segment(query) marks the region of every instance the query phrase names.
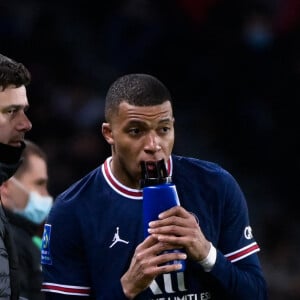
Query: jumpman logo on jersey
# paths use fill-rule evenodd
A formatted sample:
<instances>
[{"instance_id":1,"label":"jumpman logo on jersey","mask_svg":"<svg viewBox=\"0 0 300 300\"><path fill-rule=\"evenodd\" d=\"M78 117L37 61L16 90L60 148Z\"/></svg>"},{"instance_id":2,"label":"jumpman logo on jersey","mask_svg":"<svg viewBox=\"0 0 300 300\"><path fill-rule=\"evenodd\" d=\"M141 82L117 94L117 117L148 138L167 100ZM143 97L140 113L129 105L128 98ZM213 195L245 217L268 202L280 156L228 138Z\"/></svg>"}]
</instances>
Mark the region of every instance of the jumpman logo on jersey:
<instances>
[{"instance_id":1,"label":"jumpman logo on jersey","mask_svg":"<svg viewBox=\"0 0 300 300\"><path fill-rule=\"evenodd\" d=\"M113 243L111 244L109 248L112 248L116 243L121 242L127 244L129 243L129 241L124 240L120 238L119 233L119 227L116 227L116 233L114 235L113 240L112 238Z\"/></svg>"}]
</instances>

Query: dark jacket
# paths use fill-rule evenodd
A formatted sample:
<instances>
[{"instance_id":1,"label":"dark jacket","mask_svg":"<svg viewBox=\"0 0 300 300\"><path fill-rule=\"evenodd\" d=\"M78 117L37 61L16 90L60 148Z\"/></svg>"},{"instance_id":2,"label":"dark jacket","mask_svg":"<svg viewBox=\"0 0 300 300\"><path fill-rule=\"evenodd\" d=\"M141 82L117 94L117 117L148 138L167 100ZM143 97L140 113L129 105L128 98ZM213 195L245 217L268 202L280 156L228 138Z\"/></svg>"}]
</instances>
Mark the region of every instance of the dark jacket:
<instances>
[{"instance_id":1,"label":"dark jacket","mask_svg":"<svg viewBox=\"0 0 300 300\"><path fill-rule=\"evenodd\" d=\"M11 229L3 209L1 201L0 202L0 299L6 299L15 300L19 299L19 289L18 266L18 259L12 235ZM0 185L13 175L21 163L21 155L25 145L24 142L21 147L14 147L0 143Z\"/></svg>"},{"instance_id":2,"label":"dark jacket","mask_svg":"<svg viewBox=\"0 0 300 300\"><path fill-rule=\"evenodd\" d=\"M41 300L45 299L44 295L41 291L42 277L41 265L40 260L41 254L40 250L37 245L33 242L33 238L39 227L25 218L11 212L7 211L6 214L9 220L12 229L14 241L17 247L17 251L19 264L20 294L20 296L26 298L30 300Z\"/></svg>"},{"instance_id":3,"label":"dark jacket","mask_svg":"<svg viewBox=\"0 0 300 300\"><path fill-rule=\"evenodd\" d=\"M13 240L12 236L12 232L9 224L1 204L0 205L0 299L8 299L15 300L19 298L19 288L18 265L18 259L16 251L16 247Z\"/></svg>"}]
</instances>

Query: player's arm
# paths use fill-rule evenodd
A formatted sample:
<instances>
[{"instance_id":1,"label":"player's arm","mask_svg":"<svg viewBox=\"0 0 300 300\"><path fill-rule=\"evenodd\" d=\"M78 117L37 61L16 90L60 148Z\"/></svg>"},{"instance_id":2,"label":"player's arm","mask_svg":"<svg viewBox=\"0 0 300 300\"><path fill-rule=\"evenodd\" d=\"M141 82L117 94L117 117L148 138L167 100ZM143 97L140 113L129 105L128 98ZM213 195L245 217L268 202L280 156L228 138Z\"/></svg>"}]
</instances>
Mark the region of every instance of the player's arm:
<instances>
[{"instance_id":1,"label":"player's arm","mask_svg":"<svg viewBox=\"0 0 300 300\"><path fill-rule=\"evenodd\" d=\"M261 300L266 299L266 285L256 252L260 249L259 248L252 236L246 236L245 229L249 223L247 205L239 187L236 182L231 176L226 176L226 193L223 197L226 199L223 222L219 240L210 242L204 235L201 229L193 216L182 207L174 207L164 212L159 216L159 220L150 223L150 234L162 243L167 243L171 244L175 247L184 248L187 254L189 259L194 260L202 266L204 271L208 272L216 278L224 290L234 299L253 300L251 299ZM237 252L230 256L230 249Z\"/></svg>"},{"instance_id":2,"label":"player's arm","mask_svg":"<svg viewBox=\"0 0 300 300\"><path fill-rule=\"evenodd\" d=\"M226 190L224 193L224 215L220 237L217 243L216 261L210 273L216 278L221 285L228 293L234 299L253 300L251 299L262 300L267 299L267 290L266 283L257 253L260 249L253 236L251 228L249 225L248 207L244 196L236 180L229 174L224 177Z\"/></svg>"},{"instance_id":3,"label":"player's arm","mask_svg":"<svg viewBox=\"0 0 300 300\"><path fill-rule=\"evenodd\" d=\"M78 300L78 296L73 296L61 294L53 293L45 293L45 299L48 300L72 300L76 299ZM84 297L85 300L89 299L91 298Z\"/></svg>"},{"instance_id":4,"label":"player's arm","mask_svg":"<svg viewBox=\"0 0 300 300\"><path fill-rule=\"evenodd\" d=\"M211 275L213 275L228 292L236 299L250 300L252 299L263 300L267 299L266 283L263 275L261 269L258 258L256 253L249 256L245 258L238 262L234 263L228 261L220 251L217 251L217 257L215 265L211 271Z\"/></svg>"},{"instance_id":5,"label":"player's arm","mask_svg":"<svg viewBox=\"0 0 300 300\"><path fill-rule=\"evenodd\" d=\"M41 253L41 259L43 274L42 290L45 294L47 299L78 299L78 297L86 299L91 298L91 289L89 279L89 272L88 267L84 253L84 245L80 231L80 226L72 207L68 205L68 202L60 202L58 199L51 211L44 227L43 239Z\"/></svg>"}]
</instances>

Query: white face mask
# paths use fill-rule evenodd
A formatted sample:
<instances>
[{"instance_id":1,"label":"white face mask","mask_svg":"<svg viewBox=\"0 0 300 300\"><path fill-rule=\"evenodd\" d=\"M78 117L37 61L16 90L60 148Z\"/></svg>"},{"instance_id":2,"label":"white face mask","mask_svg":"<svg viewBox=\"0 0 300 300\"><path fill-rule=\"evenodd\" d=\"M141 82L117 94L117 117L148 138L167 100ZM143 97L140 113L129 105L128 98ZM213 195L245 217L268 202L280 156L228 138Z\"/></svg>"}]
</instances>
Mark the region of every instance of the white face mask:
<instances>
[{"instance_id":1,"label":"white face mask","mask_svg":"<svg viewBox=\"0 0 300 300\"><path fill-rule=\"evenodd\" d=\"M49 196L43 196L38 193L39 192L34 191L30 191L28 197L27 206L23 209L13 209L14 212L19 215L36 224L41 224L47 217L49 213L53 203L53 197ZM18 180L14 178L14 182L16 183L25 190L27 190L22 183Z\"/></svg>"}]
</instances>

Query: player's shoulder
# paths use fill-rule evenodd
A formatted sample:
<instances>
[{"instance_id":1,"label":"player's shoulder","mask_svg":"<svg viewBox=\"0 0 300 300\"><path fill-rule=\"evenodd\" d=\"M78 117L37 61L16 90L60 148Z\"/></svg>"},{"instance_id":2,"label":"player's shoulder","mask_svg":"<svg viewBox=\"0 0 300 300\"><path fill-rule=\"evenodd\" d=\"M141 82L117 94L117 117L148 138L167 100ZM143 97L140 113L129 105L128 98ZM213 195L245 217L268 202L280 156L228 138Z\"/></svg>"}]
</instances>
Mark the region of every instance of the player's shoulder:
<instances>
[{"instance_id":1,"label":"player's shoulder","mask_svg":"<svg viewBox=\"0 0 300 300\"><path fill-rule=\"evenodd\" d=\"M97 185L101 179L102 177L101 166L99 166L72 184L65 190L56 197L55 202L56 205L64 205L78 201L81 199L85 198L90 194L94 192Z\"/></svg>"},{"instance_id":2,"label":"player's shoulder","mask_svg":"<svg viewBox=\"0 0 300 300\"><path fill-rule=\"evenodd\" d=\"M200 159L192 157L181 156L177 155L172 155L173 169L173 176L174 181L185 178L188 180L194 179L198 181L201 180L202 183L206 182L212 185L235 185L237 184L236 180L231 173L219 164L215 162Z\"/></svg>"},{"instance_id":3,"label":"player's shoulder","mask_svg":"<svg viewBox=\"0 0 300 300\"><path fill-rule=\"evenodd\" d=\"M203 160L198 158L175 155L172 155L172 159L173 163L175 169L181 172L192 171L198 172L204 174L217 174L222 175L229 174L229 172L220 165L218 163L206 160Z\"/></svg>"}]
</instances>

